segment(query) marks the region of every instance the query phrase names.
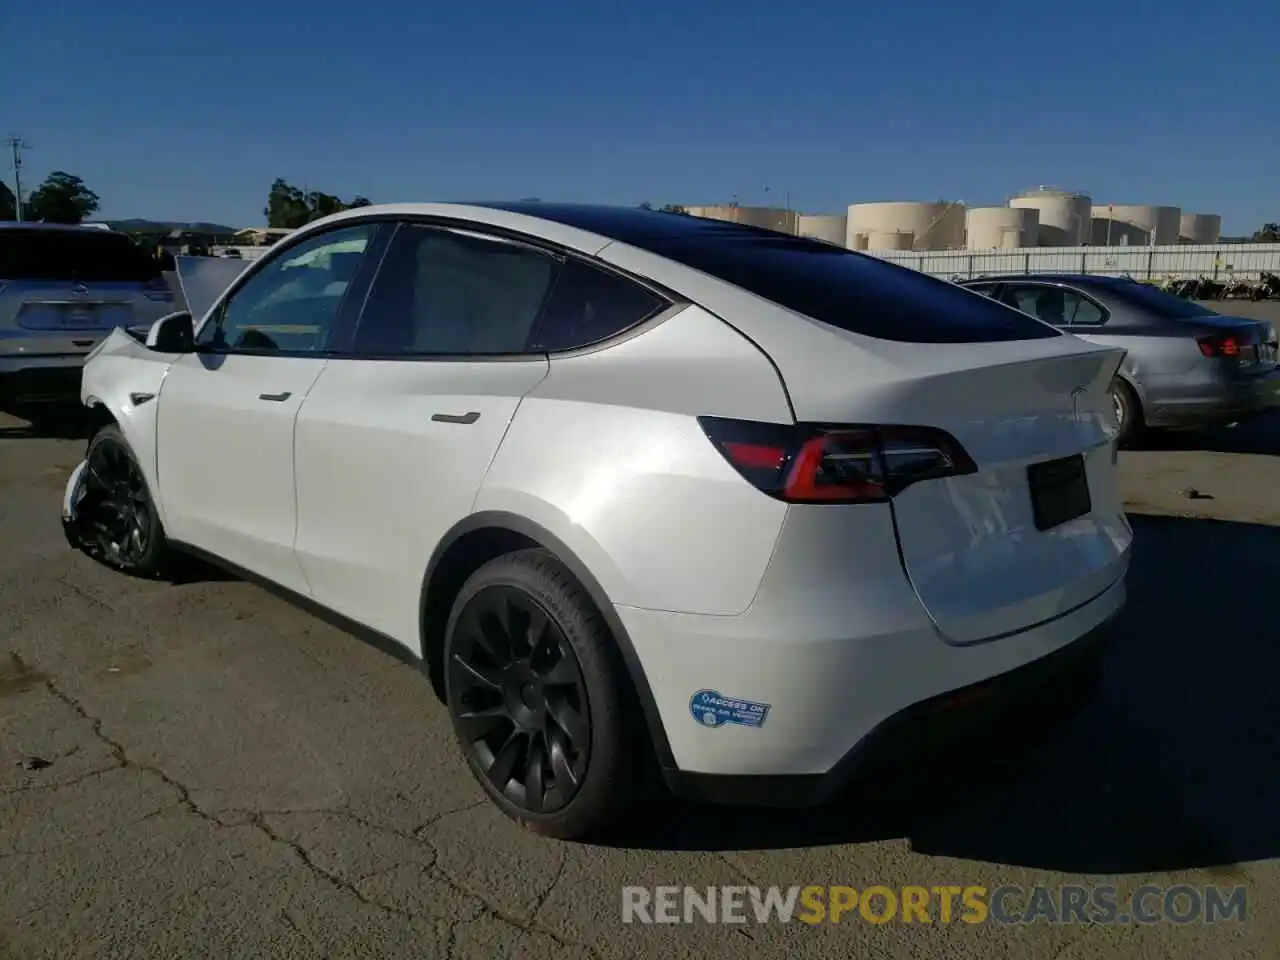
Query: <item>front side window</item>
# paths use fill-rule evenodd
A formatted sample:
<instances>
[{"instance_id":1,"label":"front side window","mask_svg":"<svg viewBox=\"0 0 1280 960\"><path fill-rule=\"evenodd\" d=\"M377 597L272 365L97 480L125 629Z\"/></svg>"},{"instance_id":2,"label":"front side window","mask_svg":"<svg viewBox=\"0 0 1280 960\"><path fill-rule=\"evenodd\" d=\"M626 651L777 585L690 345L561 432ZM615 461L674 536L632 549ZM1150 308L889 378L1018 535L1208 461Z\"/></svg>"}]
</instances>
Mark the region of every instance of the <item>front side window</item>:
<instances>
[{"instance_id":1,"label":"front side window","mask_svg":"<svg viewBox=\"0 0 1280 960\"><path fill-rule=\"evenodd\" d=\"M528 353L531 334L558 270L558 259L522 243L462 230L414 224L402 224L389 244L362 311L352 346L353 353L367 357L494 355Z\"/></svg>"},{"instance_id":2,"label":"front side window","mask_svg":"<svg viewBox=\"0 0 1280 960\"><path fill-rule=\"evenodd\" d=\"M284 251L266 263L220 305L213 317L201 329L197 344L214 350L311 352L325 349L330 331L340 311L348 287L354 279L375 230L370 223L322 233Z\"/></svg>"}]
</instances>

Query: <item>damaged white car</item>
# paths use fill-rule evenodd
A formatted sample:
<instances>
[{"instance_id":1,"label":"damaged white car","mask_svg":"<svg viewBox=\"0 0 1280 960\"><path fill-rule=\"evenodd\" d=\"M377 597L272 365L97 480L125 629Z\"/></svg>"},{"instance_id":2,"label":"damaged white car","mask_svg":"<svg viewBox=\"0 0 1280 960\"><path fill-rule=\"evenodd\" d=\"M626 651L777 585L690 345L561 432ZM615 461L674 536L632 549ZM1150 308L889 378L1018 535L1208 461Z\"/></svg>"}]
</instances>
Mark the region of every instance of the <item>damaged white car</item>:
<instances>
[{"instance_id":1,"label":"damaged white car","mask_svg":"<svg viewBox=\"0 0 1280 960\"><path fill-rule=\"evenodd\" d=\"M472 773L503 812L539 832L572 838L597 831L632 803L651 768L677 793L700 799L776 804L817 803L875 758L945 745L993 722L1000 738L1051 706L1086 695L1124 596L1131 537L1118 490L1110 387L1124 351L1087 343L977 293L844 248L740 225L653 211L534 203L481 205L422 204L358 208L295 231L258 261L207 260L226 274L209 282L180 262L189 308L137 333L116 331L91 355L81 389L99 424L63 500L69 539L120 570L155 576L174 548L210 557L337 614L430 670Z\"/></svg>"}]
</instances>

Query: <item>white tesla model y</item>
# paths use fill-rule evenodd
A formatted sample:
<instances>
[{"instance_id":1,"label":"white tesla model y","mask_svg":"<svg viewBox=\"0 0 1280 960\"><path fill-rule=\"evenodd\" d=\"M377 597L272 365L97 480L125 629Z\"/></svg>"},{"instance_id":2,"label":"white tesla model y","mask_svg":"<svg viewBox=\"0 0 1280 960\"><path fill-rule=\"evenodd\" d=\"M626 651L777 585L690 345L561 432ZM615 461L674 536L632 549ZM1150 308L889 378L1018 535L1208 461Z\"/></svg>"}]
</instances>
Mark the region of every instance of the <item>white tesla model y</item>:
<instances>
[{"instance_id":1,"label":"white tesla model y","mask_svg":"<svg viewBox=\"0 0 1280 960\"><path fill-rule=\"evenodd\" d=\"M1080 340L978 294L850 250L744 226L640 209L513 203L386 205L334 215L298 231L242 271L209 305L103 341L84 368L82 395L98 427L66 489L62 516L70 540L104 562L136 575L159 576L173 553L195 552L331 611L424 666L438 685L469 767L500 809L540 833L572 837L595 831L626 807L646 766L682 796L731 802L800 805L820 801L878 757L912 756L996 725L1004 737L1028 703L1079 702L1124 599L1131 535L1119 498L1109 387L1124 352Z\"/></svg>"}]
</instances>

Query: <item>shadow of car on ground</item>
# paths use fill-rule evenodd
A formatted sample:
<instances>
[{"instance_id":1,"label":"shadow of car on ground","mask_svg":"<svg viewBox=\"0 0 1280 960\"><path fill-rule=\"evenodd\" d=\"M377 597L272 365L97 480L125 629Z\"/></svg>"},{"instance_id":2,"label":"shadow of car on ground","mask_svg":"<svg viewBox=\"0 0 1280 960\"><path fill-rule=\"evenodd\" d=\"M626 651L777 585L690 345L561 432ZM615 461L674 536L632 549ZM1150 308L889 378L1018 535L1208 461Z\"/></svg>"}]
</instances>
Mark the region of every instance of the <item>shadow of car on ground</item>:
<instances>
[{"instance_id":1,"label":"shadow of car on ground","mask_svg":"<svg viewBox=\"0 0 1280 960\"><path fill-rule=\"evenodd\" d=\"M64 398L29 403L18 399L0 399L0 413L25 422L17 424L0 422L0 439L88 439L91 420L75 395Z\"/></svg>"},{"instance_id":2,"label":"shadow of car on ground","mask_svg":"<svg viewBox=\"0 0 1280 960\"><path fill-rule=\"evenodd\" d=\"M830 804L803 811L706 807L676 802L618 830L610 845L655 849L762 850L908 838L916 852L1049 870L1114 874L1204 867L1226 871L1239 862L1280 856L1280 776L1280 699L1274 694L1280 659L1275 627L1280 617L1280 528L1197 519L1134 516L1136 542L1129 581L1129 601L1107 659L1101 689L1085 708L1032 749L1000 761L986 761L980 742L943 768L907 770L895 781L856 782Z\"/></svg>"},{"instance_id":3,"label":"shadow of car on ground","mask_svg":"<svg viewBox=\"0 0 1280 960\"><path fill-rule=\"evenodd\" d=\"M1158 451L1197 451L1280 456L1280 410L1244 421L1234 426L1213 428L1200 431L1181 431L1149 430L1137 437L1129 446L1135 450Z\"/></svg>"}]
</instances>

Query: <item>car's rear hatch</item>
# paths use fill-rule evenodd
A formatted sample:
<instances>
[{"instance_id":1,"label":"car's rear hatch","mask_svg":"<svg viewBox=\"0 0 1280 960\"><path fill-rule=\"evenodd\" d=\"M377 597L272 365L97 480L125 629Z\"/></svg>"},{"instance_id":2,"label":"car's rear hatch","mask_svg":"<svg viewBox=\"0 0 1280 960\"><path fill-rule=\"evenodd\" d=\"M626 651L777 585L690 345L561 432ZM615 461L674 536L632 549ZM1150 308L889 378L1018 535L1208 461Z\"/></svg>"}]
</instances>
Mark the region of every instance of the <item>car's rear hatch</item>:
<instances>
[{"instance_id":1,"label":"car's rear hatch","mask_svg":"<svg viewBox=\"0 0 1280 960\"><path fill-rule=\"evenodd\" d=\"M1131 535L1116 482L1112 415L1107 392L1124 352L1063 337L1050 340L976 344L878 344L874 354L849 343L848 376L839 390L814 388L814 379L798 370L784 372L799 420L833 423L864 422L941 427L954 437L977 466L976 473L914 483L897 493L891 502L904 568L922 602L942 633L954 643L968 643L1009 634L1066 613L1104 592L1121 575Z\"/></svg>"},{"instance_id":2,"label":"car's rear hatch","mask_svg":"<svg viewBox=\"0 0 1280 960\"><path fill-rule=\"evenodd\" d=\"M894 493L891 502L903 566L922 603L949 643L972 643L1013 633L1069 612L1101 594L1123 576L1131 537L1116 482L1113 410L1107 392L1125 352L1072 337L975 292L842 248L732 225L703 226L694 218L668 236L642 237L632 241L646 251L696 270L676 273L632 248L607 248L600 255L630 269L656 276L733 325L771 358L788 391L796 420L804 424L936 427L949 431L978 469L959 475L917 480ZM821 510L886 509L880 503L828 505Z\"/></svg>"}]
</instances>

